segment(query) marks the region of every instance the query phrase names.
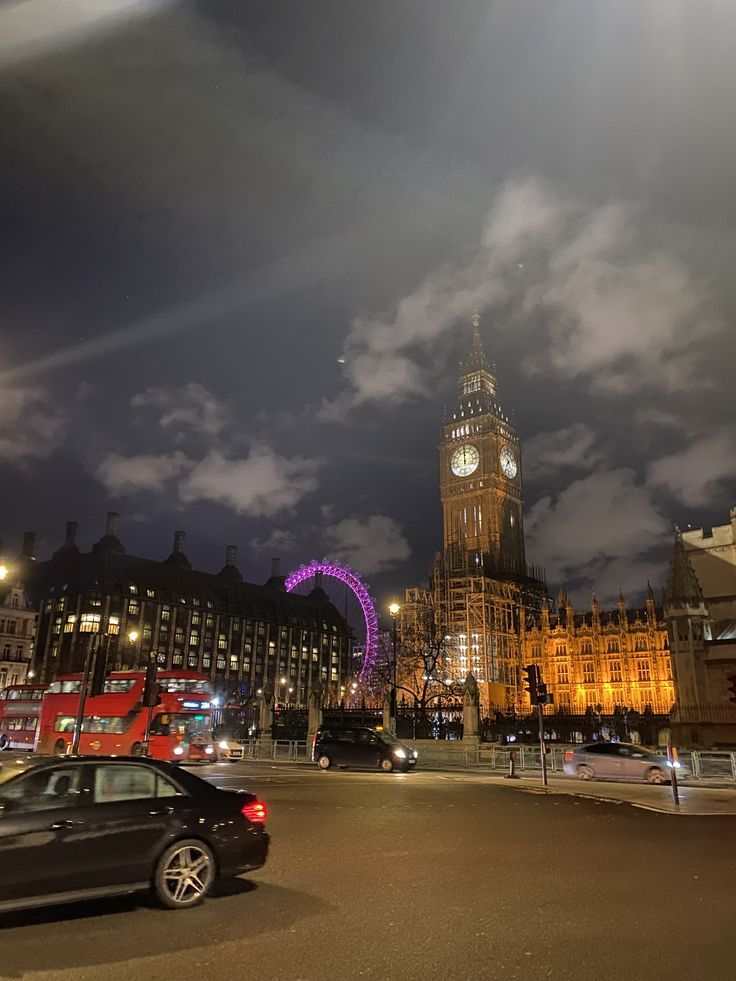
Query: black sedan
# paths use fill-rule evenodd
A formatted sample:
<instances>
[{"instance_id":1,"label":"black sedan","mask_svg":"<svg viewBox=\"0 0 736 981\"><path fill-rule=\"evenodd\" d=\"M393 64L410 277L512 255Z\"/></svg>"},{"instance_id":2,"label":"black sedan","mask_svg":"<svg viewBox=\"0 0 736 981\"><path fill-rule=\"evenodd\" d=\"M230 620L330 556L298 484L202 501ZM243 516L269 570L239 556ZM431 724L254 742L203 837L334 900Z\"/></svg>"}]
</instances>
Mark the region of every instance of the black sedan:
<instances>
[{"instance_id":1,"label":"black sedan","mask_svg":"<svg viewBox=\"0 0 736 981\"><path fill-rule=\"evenodd\" d=\"M256 796L244 792L218 789L193 774L168 763L135 758L6 756L0 764L0 911L129 893L151 888L161 904L172 909L195 906L209 893L217 876L233 876L264 866L270 841L265 829L266 807Z\"/></svg>"}]
</instances>

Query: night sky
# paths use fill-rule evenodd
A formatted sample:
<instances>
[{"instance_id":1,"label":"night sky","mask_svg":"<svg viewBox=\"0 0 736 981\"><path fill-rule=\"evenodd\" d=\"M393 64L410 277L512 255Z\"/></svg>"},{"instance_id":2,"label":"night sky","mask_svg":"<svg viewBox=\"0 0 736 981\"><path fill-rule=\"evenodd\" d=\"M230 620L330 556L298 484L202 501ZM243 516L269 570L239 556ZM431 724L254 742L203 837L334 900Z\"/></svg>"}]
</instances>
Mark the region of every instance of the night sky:
<instances>
[{"instance_id":1,"label":"night sky","mask_svg":"<svg viewBox=\"0 0 736 981\"><path fill-rule=\"evenodd\" d=\"M59 547L66 519L78 520L85 549L102 535L105 511L121 511L121 538L130 553L165 558L176 528L187 530L187 554L197 567L218 571L232 542L245 578L262 583L276 554L287 569L325 555L350 562L382 601L423 580L441 537L437 450L444 405L451 405L473 309L480 309L485 350L496 362L502 406L516 421L524 452L527 559L546 568L551 590L566 580L577 603L640 595L649 580L662 587L673 526L723 524L735 499L736 435L734 428L736 173L736 4L731 0L506 0L240 0L84 0L0 0L0 537L16 550L25 529L39 532L39 558Z\"/></svg>"}]
</instances>

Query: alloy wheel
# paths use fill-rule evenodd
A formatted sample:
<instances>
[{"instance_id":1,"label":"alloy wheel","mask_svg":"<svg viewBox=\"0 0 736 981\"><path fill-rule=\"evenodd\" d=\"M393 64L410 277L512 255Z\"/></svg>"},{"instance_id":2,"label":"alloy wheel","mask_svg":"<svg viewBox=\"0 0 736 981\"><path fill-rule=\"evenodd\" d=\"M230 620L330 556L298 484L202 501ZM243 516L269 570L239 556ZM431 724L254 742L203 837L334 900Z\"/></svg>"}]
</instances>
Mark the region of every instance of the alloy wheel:
<instances>
[{"instance_id":1,"label":"alloy wheel","mask_svg":"<svg viewBox=\"0 0 736 981\"><path fill-rule=\"evenodd\" d=\"M658 767L652 767L647 774L647 783L660 785L665 783L666 781L664 774Z\"/></svg>"},{"instance_id":2,"label":"alloy wheel","mask_svg":"<svg viewBox=\"0 0 736 981\"><path fill-rule=\"evenodd\" d=\"M195 844L187 844L172 851L168 857L161 874L161 884L167 899L172 906L186 906L193 905L202 899L208 891L213 877L213 864L211 854Z\"/></svg>"}]
</instances>

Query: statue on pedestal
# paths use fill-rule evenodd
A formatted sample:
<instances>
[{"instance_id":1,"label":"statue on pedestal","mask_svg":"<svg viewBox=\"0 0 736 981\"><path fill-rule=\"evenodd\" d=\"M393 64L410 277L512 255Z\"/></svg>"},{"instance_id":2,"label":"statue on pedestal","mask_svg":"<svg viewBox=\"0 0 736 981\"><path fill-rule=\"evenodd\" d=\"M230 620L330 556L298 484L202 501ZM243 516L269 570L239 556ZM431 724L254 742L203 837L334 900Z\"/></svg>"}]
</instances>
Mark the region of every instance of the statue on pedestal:
<instances>
[{"instance_id":1,"label":"statue on pedestal","mask_svg":"<svg viewBox=\"0 0 736 981\"><path fill-rule=\"evenodd\" d=\"M463 740L478 742L480 734L480 716L479 712L480 700L480 695L477 682L473 675L469 672L466 677L463 688Z\"/></svg>"},{"instance_id":2,"label":"statue on pedestal","mask_svg":"<svg viewBox=\"0 0 736 981\"><path fill-rule=\"evenodd\" d=\"M272 736L274 713L274 691L272 683L266 680L260 699L258 714L258 731L260 739L271 740Z\"/></svg>"},{"instance_id":3,"label":"statue on pedestal","mask_svg":"<svg viewBox=\"0 0 736 981\"><path fill-rule=\"evenodd\" d=\"M317 678L310 688L308 698L308 741L310 741L322 724L323 720L324 690L320 680Z\"/></svg>"}]
</instances>

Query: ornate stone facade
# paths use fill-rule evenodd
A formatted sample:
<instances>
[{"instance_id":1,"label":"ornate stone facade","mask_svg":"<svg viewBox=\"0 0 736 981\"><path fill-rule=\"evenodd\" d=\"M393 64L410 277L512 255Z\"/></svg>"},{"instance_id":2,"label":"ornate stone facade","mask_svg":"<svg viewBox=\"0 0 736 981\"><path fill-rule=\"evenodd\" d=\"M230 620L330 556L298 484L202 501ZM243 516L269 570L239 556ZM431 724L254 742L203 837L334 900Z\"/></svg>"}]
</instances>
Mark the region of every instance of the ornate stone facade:
<instances>
[{"instance_id":1,"label":"ornate stone facade","mask_svg":"<svg viewBox=\"0 0 736 981\"><path fill-rule=\"evenodd\" d=\"M15 558L3 558L0 552L0 690L8 685L27 682L32 655L36 620L36 612L25 590L24 581L28 563L32 560L33 538L29 533L25 539L23 552Z\"/></svg>"},{"instance_id":2,"label":"ornate stone facade","mask_svg":"<svg viewBox=\"0 0 736 981\"><path fill-rule=\"evenodd\" d=\"M612 714L616 707L643 712L648 705L656 713L669 713L675 698L667 629L662 608L655 606L654 593L649 589L644 609L628 610L622 595L616 610L601 613L594 598L589 613L576 613L563 590L559 594L556 612L546 607L525 633L523 648L527 663L539 663L545 681L555 697L555 705L571 714L583 714L589 706L604 714Z\"/></svg>"}]
</instances>

